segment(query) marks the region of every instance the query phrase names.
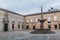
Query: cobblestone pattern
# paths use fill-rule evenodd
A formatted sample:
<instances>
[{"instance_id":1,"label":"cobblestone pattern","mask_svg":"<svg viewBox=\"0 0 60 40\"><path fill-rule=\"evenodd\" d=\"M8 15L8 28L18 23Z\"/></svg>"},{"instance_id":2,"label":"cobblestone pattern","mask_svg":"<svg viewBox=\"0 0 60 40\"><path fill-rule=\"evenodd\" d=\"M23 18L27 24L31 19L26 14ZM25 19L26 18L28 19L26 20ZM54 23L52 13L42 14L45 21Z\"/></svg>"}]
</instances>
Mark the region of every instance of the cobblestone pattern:
<instances>
[{"instance_id":1,"label":"cobblestone pattern","mask_svg":"<svg viewBox=\"0 0 60 40\"><path fill-rule=\"evenodd\" d=\"M60 31L59 31L55 34L30 34L31 31L14 31L12 32L0 32L0 40L60 40Z\"/></svg>"}]
</instances>

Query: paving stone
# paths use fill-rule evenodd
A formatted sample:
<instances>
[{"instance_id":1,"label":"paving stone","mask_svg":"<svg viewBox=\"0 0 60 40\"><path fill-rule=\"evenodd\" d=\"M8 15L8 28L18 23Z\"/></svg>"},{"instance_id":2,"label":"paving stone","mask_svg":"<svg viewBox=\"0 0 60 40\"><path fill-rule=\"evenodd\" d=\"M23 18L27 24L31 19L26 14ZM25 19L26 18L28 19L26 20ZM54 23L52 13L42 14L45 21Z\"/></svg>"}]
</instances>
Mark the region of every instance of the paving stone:
<instances>
[{"instance_id":1,"label":"paving stone","mask_svg":"<svg viewBox=\"0 0 60 40\"><path fill-rule=\"evenodd\" d=\"M60 40L60 31L58 31L56 35L52 34L50 35L50 34L38 34L37 36L36 34L29 34L29 32L31 32L31 31L13 31L13 32L2 32L0 33L0 40ZM56 36L57 35L57 36Z\"/></svg>"}]
</instances>

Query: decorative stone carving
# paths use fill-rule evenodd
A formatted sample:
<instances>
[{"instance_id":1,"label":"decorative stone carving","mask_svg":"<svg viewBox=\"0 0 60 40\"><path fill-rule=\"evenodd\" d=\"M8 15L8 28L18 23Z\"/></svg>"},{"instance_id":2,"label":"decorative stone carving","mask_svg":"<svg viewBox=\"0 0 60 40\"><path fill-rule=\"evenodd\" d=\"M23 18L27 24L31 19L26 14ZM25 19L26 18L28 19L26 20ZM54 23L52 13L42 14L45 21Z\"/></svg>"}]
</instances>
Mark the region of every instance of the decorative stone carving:
<instances>
[{"instance_id":1,"label":"decorative stone carving","mask_svg":"<svg viewBox=\"0 0 60 40\"><path fill-rule=\"evenodd\" d=\"M8 13L6 12L5 16L4 14L3 22L7 22L8 23L9 22L8 17Z\"/></svg>"}]
</instances>

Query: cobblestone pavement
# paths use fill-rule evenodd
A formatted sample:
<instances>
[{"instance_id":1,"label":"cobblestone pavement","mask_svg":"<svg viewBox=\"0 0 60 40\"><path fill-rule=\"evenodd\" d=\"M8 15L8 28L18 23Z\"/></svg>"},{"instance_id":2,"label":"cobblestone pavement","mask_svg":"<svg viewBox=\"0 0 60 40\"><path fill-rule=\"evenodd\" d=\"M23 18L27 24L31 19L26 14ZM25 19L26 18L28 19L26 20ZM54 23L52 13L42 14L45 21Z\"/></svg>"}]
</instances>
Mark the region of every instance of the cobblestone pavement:
<instances>
[{"instance_id":1,"label":"cobblestone pavement","mask_svg":"<svg viewBox=\"0 0 60 40\"><path fill-rule=\"evenodd\" d=\"M24 31L19 31L7 32L0 32L0 40L60 40L60 30L54 31L57 33L55 34L30 34L31 31L30 30L26 30Z\"/></svg>"}]
</instances>

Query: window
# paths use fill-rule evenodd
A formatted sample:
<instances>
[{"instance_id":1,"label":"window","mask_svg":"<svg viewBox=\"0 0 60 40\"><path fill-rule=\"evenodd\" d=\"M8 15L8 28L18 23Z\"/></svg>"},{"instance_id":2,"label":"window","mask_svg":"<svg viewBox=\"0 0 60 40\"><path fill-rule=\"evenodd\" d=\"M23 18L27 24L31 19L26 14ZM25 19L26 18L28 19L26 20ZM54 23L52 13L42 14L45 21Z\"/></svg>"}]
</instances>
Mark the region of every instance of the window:
<instances>
[{"instance_id":1,"label":"window","mask_svg":"<svg viewBox=\"0 0 60 40\"><path fill-rule=\"evenodd\" d=\"M36 19L35 19L37 23L38 21L37 17Z\"/></svg>"},{"instance_id":2,"label":"window","mask_svg":"<svg viewBox=\"0 0 60 40\"><path fill-rule=\"evenodd\" d=\"M48 20L49 23L51 21L51 17L48 17L47 21Z\"/></svg>"},{"instance_id":3,"label":"window","mask_svg":"<svg viewBox=\"0 0 60 40\"><path fill-rule=\"evenodd\" d=\"M36 21L34 17L33 20L34 23Z\"/></svg>"},{"instance_id":4,"label":"window","mask_svg":"<svg viewBox=\"0 0 60 40\"><path fill-rule=\"evenodd\" d=\"M31 18L30 21L31 22L33 22Z\"/></svg>"},{"instance_id":5,"label":"window","mask_svg":"<svg viewBox=\"0 0 60 40\"><path fill-rule=\"evenodd\" d=\"M26 20L26 22L29 22L29 20Z\"/></svg>"},{"instance_id":6,"label":"window","mask_svg":"<svg viewBox=\"0 0 60 40\"><path fill-rule=\"evenodd\" d=\"M54 16L54 21L57 21L57 16Z\"/></svg>"},{"instance_id":7,"label":"window","mask_svg":"<svg viewBox=\"0 0 60 40\"><path fill-rule=\"evenodd\" d=\"M16 18L12 17L12 21L15 21L15 19Z\"/></svg>"},{"instance_id":8,"label":"window","mask_svg":"<svg viewBox=\"0 0 60 40\"><path fill-rule=\"evenodd\" d=\"M51 17L48 17L47 21L49 22L47 23L51 23Z\"/></svg>"}]
</instances>

